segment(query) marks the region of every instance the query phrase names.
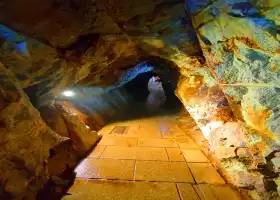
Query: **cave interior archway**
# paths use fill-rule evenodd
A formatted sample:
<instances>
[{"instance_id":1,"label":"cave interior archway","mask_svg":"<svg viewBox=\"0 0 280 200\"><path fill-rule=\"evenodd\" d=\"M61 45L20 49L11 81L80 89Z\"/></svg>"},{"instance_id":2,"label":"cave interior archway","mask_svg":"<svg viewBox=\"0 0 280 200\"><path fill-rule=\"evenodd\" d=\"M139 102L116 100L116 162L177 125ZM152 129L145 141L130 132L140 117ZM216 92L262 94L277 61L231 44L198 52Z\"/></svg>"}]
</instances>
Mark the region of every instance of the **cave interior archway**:
<instances>
[{"instance_id":1,"label":"cave interior archway","mask_svg":"<svg viewBox=\"0 0 280 200\"><path fill-rule=\"evenodd\" d=\"M100 128L107 123L111 123L115 121L128 120L138 118L144 118L159 115L168 115L177 114L185 110L182 104L176 95L176 91L180 73L179 75L178 69L175 64L160 58L152 58L139 62L129 68L118 69L123 73L118 82L113 85L105 86L106 87L76 85L69 89L75 92L77 95L73 97L69 97L62 95L57 98L56 102L63 101L68 102L78 110L88 116L86 122L91 128L99 129ZM151 93L149 90L149 81L152 77L156 77L160 80L156 84L160 85L164 93L164 97L162 98L154 93L150 99L162 105L147 105L148 98ZM96 126L101 117L102 123ZM99 120L95 120L97 115L98 115Z\"/></svg>"}]
</instances>

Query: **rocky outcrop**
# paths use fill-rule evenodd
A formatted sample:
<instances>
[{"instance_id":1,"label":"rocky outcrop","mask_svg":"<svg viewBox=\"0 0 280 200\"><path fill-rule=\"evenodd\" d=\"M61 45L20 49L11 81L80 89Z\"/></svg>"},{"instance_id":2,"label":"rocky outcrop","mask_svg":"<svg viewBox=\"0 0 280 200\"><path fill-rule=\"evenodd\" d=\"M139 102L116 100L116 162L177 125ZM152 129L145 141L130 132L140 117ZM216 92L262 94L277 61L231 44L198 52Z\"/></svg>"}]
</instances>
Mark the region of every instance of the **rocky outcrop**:
<instances>
[{"instance_id":1,"label":"rocky outcrop","mask_svg":"<svg viewBox=\"0 0 280 200\"><path fill-rule=\"evenodd\" d=\"M91 130L90 127L85 124L79 116L78 118L79 113L74 111L75 109L68 108L61 102L56 102L55 106L56 110L56 115L61 121L56 123L54 129L60 133L59 131L63 126L65 128L68 136L63 138L65 140L51 150L47 165L48 172L50 177L46 183L44 187L37 196L38 199L60 199L65 191L69 186L75 178L74 168L92 148L93 148L100 138L96 131Z\"/></svg>"},{"instance_id":2,"label":"rocky outcrop","mask_svg":"<svg viewBox=\"0 0 280 200\"><path fill-rule=\"evenodd\" d=\"M49 177L47 170L47 162L49 155L51 149L61 142L61 138L47 127L41 118L39 113L32 105L23 91L18 82L11 72L4 65L0 63L0 74L1 78L0 95L0 127L1 131L0 138L1 145L0 152L1 156L0 163L0 195L1 199L35 199L37 193L43 186Z\"/></svg>"},{"instance_id":3,"label":"rocky outcrop","mask_svg":"<svg viewBox=\"0 0 280 200\"><path fill-rule=\"evenodd\" d=\"M72 177L67 177L66 181L58 177L74 167L87 152L92 148L99 138L96 132L92 131L71 112L61 107L57 107L67 128L69 135L65 135L71 139L63 138L51 130L40 117L40 113L34 108L11 71L1 64L0 69L1 84L0 89L0 124L1 134L0 139L1 145L0 152L1 156L0 163L0 197L4 199L36 199L37 193L43 189L50 180L57 179L61 180L63 184L59 187L54 183L52 188L58 188L61 193L69 183ZM54 194L59 193L55 190Z\"/></svg>"},{"instance_id":4,"label":"rocky outcrop","mask_svg":"<svg viewBox=\"0 0 280 200\"><path fill-rule=\"evenodd\" d=\"M280 61L279 52L280 48L278 27L279 23L279 1L215 1L213 2L188 0L187 5L191 17L210 71L223 92L229 104L233 111L235 118L240 121L245 132L245 136L242 140L244 148L236 148L237 154L245 159L239 166L234 160L234 156L225 161L225 166L229 172L237 171L233 183L256 187L262 192L264 186L267 191L277 191L277 184L279 181L277 165L271 163L269 157L270 153L280 150L279 129L280 120L279 115L279 81L280 71L278 70ZM256 171L264 175L263 183L256 180L260 178ZM246 148L250 153L240 154L240 150ZM244 181L245 177L253 177ZM247 173L241 176L242 171ZM262 198L271 198L264 195Z\"/></svg>"},{"instance_id":5,"label":"rocky outcrop","mask_svg":"<svg viewBox=\"0 0 280 200\"><path fill-rule=\"evenodd\" d=\"M74 149L79 152L86 152L92 148L92 147L100 138L96 131L92 131L84 122L80 121L80 120L75 113L71 112L68 108L63 106L64 105L56 104L57 111L61 114L63 121L64 121L67 128L69 134L69 138L72 140Z\"/></svg>"}]
</instances>

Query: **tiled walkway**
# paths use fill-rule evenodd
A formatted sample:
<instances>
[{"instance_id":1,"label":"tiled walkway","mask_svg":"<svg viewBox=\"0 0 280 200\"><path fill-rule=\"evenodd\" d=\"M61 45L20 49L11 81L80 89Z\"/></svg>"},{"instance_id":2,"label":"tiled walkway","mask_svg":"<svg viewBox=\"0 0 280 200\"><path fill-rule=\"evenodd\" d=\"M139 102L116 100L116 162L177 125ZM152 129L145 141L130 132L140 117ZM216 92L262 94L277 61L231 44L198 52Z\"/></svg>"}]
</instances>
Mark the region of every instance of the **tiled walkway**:
<instances>
[{"instance_id":1,"label":"tiled walkway","mask_svg":"<svg viewBox=\"0 0 280 200\"><path fill-rule=\"evenodd\" d=\"M226 185L224 181L214 168L200 149L188 135L180 129L177 123L176 117L156 117L158 118L142 119L112 124L105 127L100 131L103 137L97 146L89 156L76 168L77 178L74 184L63 199L118 200L184 200L236 200L243 199L228 185Z\"/></svg>"}]
</instances>

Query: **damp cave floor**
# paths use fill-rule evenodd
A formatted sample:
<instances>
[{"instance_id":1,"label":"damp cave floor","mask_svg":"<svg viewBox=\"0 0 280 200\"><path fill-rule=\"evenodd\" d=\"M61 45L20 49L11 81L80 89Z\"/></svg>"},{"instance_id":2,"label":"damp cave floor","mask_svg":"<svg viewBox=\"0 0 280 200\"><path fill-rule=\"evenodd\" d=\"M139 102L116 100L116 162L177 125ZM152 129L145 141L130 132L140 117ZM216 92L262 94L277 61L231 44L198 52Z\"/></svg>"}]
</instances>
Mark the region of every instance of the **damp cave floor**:
<instances>
[{"instance_id":1,"label":"damp cave floor","mask_svg":"<svg viewBox=\"0 0 280 200\"><path fill-rule=\"evenodd\" d=\"M102 138L92 152L79 164L75 170L76 174L76 179L73 185L62 199L65 200L74 200L78 199L91 200L200 200L222 200L226 199L233 200L243 199L238 192L225 182L205 155L202 148L192 140L189 134L193 133L193 125L194 123L192 118L188 116L183 117L184 126L180 126L180 120L182 116L172 116L160 116L114 123L106 126L100 130Z\"/></svg>"}]
</instances>

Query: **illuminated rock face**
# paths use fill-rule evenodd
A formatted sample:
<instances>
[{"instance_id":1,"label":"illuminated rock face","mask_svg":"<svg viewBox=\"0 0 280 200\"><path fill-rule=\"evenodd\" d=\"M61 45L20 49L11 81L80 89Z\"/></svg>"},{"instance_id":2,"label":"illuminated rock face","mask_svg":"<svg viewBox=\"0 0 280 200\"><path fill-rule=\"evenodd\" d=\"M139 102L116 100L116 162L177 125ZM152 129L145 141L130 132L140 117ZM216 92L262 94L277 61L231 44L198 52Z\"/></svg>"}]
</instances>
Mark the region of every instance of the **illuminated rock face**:
<instances>
[{"instance_id":1,"label":"illuminated rock face","mask_svg":"<svg viewBox=\"0 0 280 200\"><path fill-rule=\"evenodd\" d=\"M280 60L279 53L280 48L279 37L279 3L278 1L258 1L254 3L250 1L218 1L214 2L206 1L197 1L189 0L186 3L204 55L208 66L214 76L217 83L223 92L233 112L235 120L240 120L244 134L236 134L242 133L241 129L237 129L231 126L230 129L235 130L235 136L243 141L236 146L240 145L246 147L250 153L249 159L252 163L249 166L243 163L238 169L234 170L235 166L226 165L229 171L237 174L233 176L234 182L238 184L254 184L254 179L246 182L246 176L240 175L264 160L269 164L268 155L275 157L274 153L270 154L271 152L279 150L280 119L279 116L279 100L280 96L279 89L280 82L279 81L280 72L279 67ZM272 176L265 174L264 179L266 189L271 190L275 189L276 185L268 186L267 182L273 182L273 174L279 171L277 164L271 164L275 167L269 170ZM228 130L222 125L218 125L219 129ZM224 115L217 110L217 115ZM202 108L204 106L198 106L198 110ZM232 137L230 141L236 141ZM219 146L225 146L222 142Z\"/></svg>"},{"instance_id":2,"label":"illuminated rock face","mask_svg":"<svg viewBox=\"0 0 280 200\"><path fill-rule=\"evenodd\" d=\"M206 0L189 0L185 2L169 0L147 1L90 1L47 1L39 3L33 0L24 1L18 0L9 0L0 5L0 23L8 26L0 25L0 57L2 64L14 74L20 85L17 90L32 88L42 115L48 112L48 106L63 89L74 85L89 86L95 85L104 87L122 84L122 78L130 69L140 62L158 57L172 63L181 74L178 84L177 94L186 108L195 120L209 142L211 149L220 161L220 165L231 182L239 186L255 186L261 191L265 185L266 190L275 190L280 181L276 174L279 170L279 159L276 154L279 149L280 119L279 103L280 99L280 59L279 28L280 8L277 0L251 2L247 1L219 0L214 2ZM69 132L60 129L59 135L68 136ZM27 5L33 9L27 11L21 8ZM38 116L37 112L33 109L31 116ZM33 170L41 167L33 165Z\"/></svg>"},{"instance_id":3,"label":"illuminated rock face","mask_svg":"<svg viewBox=\"0 0 280 200\"><path fill-rule=\"evenodd\" d=\"M247 123L260 132L262 136L269 138L279 139L276 134L280 134L279 126L275 125L280 122L277 116L277 108L279 105L279 78L280 74L279 67L280 60L279 53L280 48L279 39L279 31L277 30L279 14L278 1L260 1L253 4L248 1L227 1L218 1L210 5L205 6L200 2L188 1L189 9L192 14L193 24L198 34L204 55L208 62L208 65L214 73L228 99L234 108L240 107L234 110L237 117L242 117Z\"/></svg>"}]
</instances>

